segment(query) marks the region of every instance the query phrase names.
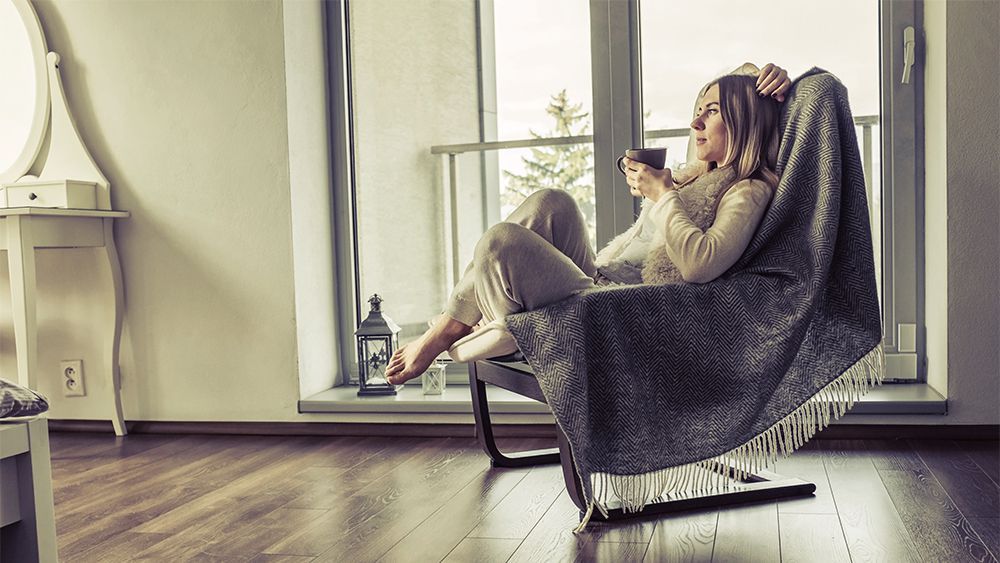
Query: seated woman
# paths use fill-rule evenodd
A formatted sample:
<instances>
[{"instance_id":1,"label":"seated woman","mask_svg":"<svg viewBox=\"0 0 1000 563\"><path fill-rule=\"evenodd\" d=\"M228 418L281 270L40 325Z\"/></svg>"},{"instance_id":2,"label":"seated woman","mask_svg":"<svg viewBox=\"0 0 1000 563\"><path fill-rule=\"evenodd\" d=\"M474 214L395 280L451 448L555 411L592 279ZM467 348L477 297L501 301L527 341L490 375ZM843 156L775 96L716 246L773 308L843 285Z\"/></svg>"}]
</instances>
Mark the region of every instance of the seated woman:
<instances>
[{"instance_id":1,"label":"seated woman","mask_svg":"<svg viewBox=\"0 0 1000 563\"><path fill-rule=\"evenodd\" d=\"M634 226L608 243L595 257L581 210L566 191L545 188L530 195L507 219L490 227L477 242L473 258L440 315L420 338L396 351L387 365L387 380L396 385L422 374L439 354L473 331L473 327L513 313L540 308L596 286L623 284L705 283L714 280L735 264L746 248L766 210L779 179L775 171L779 106L791 84L784 69L769 64L759 71L750 63L710 83L700 93L691 128L697 158L676 171L659 170L625 157L627 182L633 195L643 197L642 210Z\"/></svg>"}]
</instances>

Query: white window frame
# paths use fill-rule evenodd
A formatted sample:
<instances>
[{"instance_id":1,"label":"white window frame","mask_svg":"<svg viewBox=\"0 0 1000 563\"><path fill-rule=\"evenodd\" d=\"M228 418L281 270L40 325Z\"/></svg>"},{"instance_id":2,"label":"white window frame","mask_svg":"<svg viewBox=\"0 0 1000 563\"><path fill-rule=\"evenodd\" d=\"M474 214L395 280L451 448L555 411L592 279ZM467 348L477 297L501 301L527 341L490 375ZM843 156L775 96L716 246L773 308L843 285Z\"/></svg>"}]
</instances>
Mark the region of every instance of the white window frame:
<instances>
[{"instance_id":1,"label":"white window frame","mask_svg":"<svg viewBox=\"0 0 1000 563\"><path fill-rule=\"evenodd\" d=\"M924 165L923 142L924 126L923 97L924 93L923 52L923 6L921 0L881 0L880 20L882 32L881 52L882 176L882 233L883 255L882 274L884 347L886 354L886 380L926 382L926 336L924 314L924 241L922 235L924 231ZM904 60L904 29L914 27L915 59L908 84L902 84Z\"/></svg>"}]
</instances>

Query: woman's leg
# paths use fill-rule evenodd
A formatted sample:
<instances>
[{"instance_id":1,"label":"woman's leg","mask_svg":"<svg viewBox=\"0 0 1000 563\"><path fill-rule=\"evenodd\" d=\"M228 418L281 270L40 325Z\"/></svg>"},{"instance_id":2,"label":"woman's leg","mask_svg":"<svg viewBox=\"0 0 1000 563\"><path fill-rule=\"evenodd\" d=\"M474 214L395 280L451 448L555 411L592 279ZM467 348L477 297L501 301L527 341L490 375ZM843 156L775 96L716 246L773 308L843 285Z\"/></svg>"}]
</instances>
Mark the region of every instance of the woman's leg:
<instances>
[{"instance_id":1,"label":"woman's leg","mask_svg":"<svg viewBox=\"0 0 1000 563\"><path fill-rule=\"evenodd\" d=\"M504 221L490 228L477 243L476 255L453 290L442 314L430 329L413 343L396 350L387 367L387 379L395 385L422 374L438 355L472 331L471 327L481 320L489 321L514 311L537 308L566 297L592 284L596 269L585 220L575 200L564 190L544 189L532 194ZM525 260L521 254L522 250L534 260ZM517 290L506 291L512 282Z\"/></svg>"},{"instance_id":2,"label":"woman's leg","mask_svg":"<svg viewBox=\"0 0 1000 563\"><path fill-rule=\"evenodd\" d=\"M584 217L577 204L569 193L559 189L543 189L533 193L518 206L504 222L520 225L535 233L568 258L589 277L593 278L596 272L594 251L589 243L589 235ZM483 317L475 293L476 276L473 271L474 261L467 266L462 277L454 289L443 311L444 315L469 326L475 325Z\"/></svg>"},{"instance_id":3,"label":"woman's leg","mask_svg":"<svg viewBox=\"0 0 1000 563\"><path fill-rule=\"evenodd\" d=\"M547 240L536 232L519 224L503 222L492 226L478 242L474 261L475 291L478 306L487 322L518 312L537 309L566 298L595 285L594 279L566 255L558 250Z\"/></svg>"},{"instance_id":4,"label":"woman's leg","mask_svg":"<svg viewBox=\"0 0 1000 563\"><path fill-rule=\"evenodd\" d=\"M589 235L585 219L577 203L569 193L563 190L550 188L537 191L532 194L507 218L505 222L521 225L537 234L567 257L582 271L592 278L596 273L594 249L590 246Z\"/></svg>"}]
</instances>

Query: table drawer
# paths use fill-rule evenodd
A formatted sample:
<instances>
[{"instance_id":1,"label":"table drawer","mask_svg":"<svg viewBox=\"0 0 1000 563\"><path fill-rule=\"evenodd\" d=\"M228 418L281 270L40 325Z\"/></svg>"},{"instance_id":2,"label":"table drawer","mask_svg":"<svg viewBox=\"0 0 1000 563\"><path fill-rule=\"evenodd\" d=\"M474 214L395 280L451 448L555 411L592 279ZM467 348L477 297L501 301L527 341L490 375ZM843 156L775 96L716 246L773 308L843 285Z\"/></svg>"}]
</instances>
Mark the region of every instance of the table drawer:
<instances>
[{"instance_id":1,"label":"table drawer","mask_svg":"<svg viewBox=\"0 0 1000 563\"><path fill-rule=\"evenodd\" d=\"M96 209L96 184L92 183L67 180L54 182L37 182L10 184L4 186L6 207L36 207L82 209Z\"/></svg>"}]
</instances>

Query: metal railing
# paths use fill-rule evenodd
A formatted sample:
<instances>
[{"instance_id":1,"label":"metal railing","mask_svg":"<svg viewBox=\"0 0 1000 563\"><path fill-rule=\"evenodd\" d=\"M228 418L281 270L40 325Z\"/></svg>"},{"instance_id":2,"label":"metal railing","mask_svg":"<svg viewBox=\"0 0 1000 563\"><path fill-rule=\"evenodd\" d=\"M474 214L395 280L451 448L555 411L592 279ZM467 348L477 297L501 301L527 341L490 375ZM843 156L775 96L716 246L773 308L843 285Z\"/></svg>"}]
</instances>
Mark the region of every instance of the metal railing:
<instances>
[{"instance_id":1,"label":"metal railing","mask_svg":"<svg viewBox=\"0 0 1000 563\"><path fill-rule=\"evenodd\" d=\"M443 193L445 216L445 223L450 230L445 239L446 253L451 255L452 266L447 272L447 289L453 287L459 279L461 266L459 262L458 245L457 178L457 156L464 153L523 148L548 147L589 143L593 142L593 135L581 135L577 136L441 145L431 146L431 154L442 156L442 168L447 174L448 180ZM854 125L862 127L862 157L869 209L872 209L871 179L873 147L872 128L879 125L879 115L854 116ZM645 130L645 139L656 139L688 137L690 128Z\"/></svg>"}]
</instances>

